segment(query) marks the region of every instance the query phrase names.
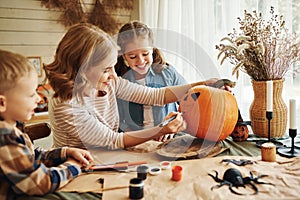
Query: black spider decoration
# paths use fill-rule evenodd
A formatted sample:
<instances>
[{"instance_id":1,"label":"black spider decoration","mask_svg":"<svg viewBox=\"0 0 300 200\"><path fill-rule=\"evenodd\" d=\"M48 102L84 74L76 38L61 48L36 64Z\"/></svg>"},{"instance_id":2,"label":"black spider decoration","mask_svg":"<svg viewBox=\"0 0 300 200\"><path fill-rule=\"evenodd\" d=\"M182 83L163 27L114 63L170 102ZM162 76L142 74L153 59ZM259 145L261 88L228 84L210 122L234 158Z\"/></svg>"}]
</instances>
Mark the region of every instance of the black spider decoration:
<instances>
[{"instance_id":1,"label":"black spider decoration","mask_svg":"<svg viewBox=\"0 0 300 200\"><path fill-rule=\"evenodd\" d=\"M232 159L224 159L220 162L227 162L227 164L230 163L232 163L239 166L244 166L248 164L252 164L256 163L255 161L243 159L238 160Z\"/></svg>"},{"instance_id":2,"label":"black spider decoration","mask_svg":"<svg viewBox=\"0 0 300 200\"><path fill-rule=\"evenodd\" d=\"M233 189L233 186L237 187L236 188L240 187L244 187L244 189L246 185L250 185L254 191L253 195L258 193L258 189L257 188L252 182L259 184L264 184L275 185L271 183L267 183L258 181L259 178L262 178L268 176L266 175L259 175L258 177L254 177L252 172L250 172L250 177L245 177L243 178L241 173L238 169L234 168L229 168L231 169L226 170L223 177L223 180L218 178L218 172L216 171L215 170L216 174L214 177L212 174L207 174L210 176L217 182L221 184L212 187L211 190L222 187L224 185L229 185L229 188L232 193L239 195L245 195L238 192Z\"/></svg>"}]
</instances>

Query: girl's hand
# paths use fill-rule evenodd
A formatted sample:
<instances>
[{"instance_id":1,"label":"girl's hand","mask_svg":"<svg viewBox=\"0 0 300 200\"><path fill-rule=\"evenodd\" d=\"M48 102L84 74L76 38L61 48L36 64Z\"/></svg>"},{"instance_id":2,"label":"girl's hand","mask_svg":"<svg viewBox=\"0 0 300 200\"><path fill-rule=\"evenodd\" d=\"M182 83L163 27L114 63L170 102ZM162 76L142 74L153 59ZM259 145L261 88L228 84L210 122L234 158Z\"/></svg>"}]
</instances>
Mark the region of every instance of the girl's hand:
<instances>
[{"instance_id":1,"label":"girl's hand","mask_svg":"<svg viewBox=\"0 0 300 200\"><path fill-rule=\"evenodd\" d=\"M211 86L215 84L219 79L217 78L213 78L206 80L205 83L206 86Z\"/></svg>"},{"instance_id":2,"label":"girl's hand","mask_svg":"<svg viewBox=\"0 0 300 200\"><path fill-rule=\"evenodd\" d=\"M83 166L88 166L93 160L92 156L91 156L90 152L87 151L82 149L76 148L67 148L66 152L67 156L68 157L72 158L82 165Z\"/></svg>"},{"instance_id":3,"label":"girl's hand","mask_svg":"<svg viewBox=\"0 0 300 200\"><path fill-rule=\"evenodd\" d=\"M231 88L234 88L236 84L236 82L234 82L228 79L220 79L212 85L210 86L217 88L225 90L231 92Z\"/></svg>"}]
</instances>

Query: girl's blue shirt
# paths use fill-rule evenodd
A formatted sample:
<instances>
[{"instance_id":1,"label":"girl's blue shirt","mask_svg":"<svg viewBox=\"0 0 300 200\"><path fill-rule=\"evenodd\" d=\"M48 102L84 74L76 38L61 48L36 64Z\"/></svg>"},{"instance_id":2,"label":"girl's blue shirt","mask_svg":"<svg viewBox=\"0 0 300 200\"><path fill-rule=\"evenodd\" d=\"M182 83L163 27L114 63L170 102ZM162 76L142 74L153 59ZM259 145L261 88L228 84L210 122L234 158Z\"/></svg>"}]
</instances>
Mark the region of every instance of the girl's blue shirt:
<instances>
[{"instance_id":1,"label":"girl's blue shirt","mask_svg":"<svg viewBox=\"0 0 300 200\"><path fill-rule=\"evenodd\" d=\"M118 107L120 119L120 131L125 131L128 127L132 130L138 130L143 129L143 123L144 119L143 114L143 105L118 99ZM179 85L186 84L185 79L178 73L174 67L169 65L165 65L161 73L155 73L152 67L152 65L146 75L146 86L154 88L159 88L169 86ZM152 106L153 118L155 126L159 124L163 120L166 115L172 111L177 111L178 103L171 103L164 106ZM124 74L122 78L129 80L131 82L137 83L134 77L133 69L128 71L128 72Z\"/></svg>"}]
</instances>

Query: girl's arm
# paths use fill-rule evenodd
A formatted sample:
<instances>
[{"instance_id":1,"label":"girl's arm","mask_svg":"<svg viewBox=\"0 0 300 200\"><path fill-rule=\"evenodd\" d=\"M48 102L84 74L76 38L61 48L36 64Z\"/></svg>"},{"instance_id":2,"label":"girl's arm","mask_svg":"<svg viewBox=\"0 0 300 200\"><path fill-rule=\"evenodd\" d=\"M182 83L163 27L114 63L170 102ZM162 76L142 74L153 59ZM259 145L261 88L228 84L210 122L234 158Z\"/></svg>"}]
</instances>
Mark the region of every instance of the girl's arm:
<instances>
[{"instance_id":1,"label":"girl's arm","mask_svg":"<svg viewBox=\"0 0 300 200\"><path fill-rule=\"evenodd\" d=\"M202 85L211 85L217 81L219 79L213 78L208 80L207 80L184 85L170 86L165 88L164 103L167 104L173 102L175 102L179 100L186 94L189 89L195 86Z\"/></svg>"}]
</instances>

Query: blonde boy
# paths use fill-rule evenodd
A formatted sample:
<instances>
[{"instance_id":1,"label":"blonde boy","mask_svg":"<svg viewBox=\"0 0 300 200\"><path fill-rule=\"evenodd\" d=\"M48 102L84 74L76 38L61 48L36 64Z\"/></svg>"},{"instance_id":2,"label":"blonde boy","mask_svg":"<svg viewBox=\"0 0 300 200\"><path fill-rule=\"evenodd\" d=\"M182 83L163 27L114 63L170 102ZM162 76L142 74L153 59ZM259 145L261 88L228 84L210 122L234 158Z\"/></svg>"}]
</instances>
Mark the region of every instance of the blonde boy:
<instances>
[{"instance_id":1,"label":"blonde boy","mask_svg":"<svg viewBox=\"0 0 300 200\"><path fill-rule=\"evenodd\" d=\"M81 167L88 165L93 160L89 152L81 149L63 147L46 151L40 149L35 149L28 135L23 133L16 128L16 121L25 121L30 119L37 104L40 100L39 96L36 92L38 81L36 72L34 68L23 55L1 50L0 51L0 199L13 199L19 195L25 194L30 195L43 195L54 191L68 183L72 179L81 173Z\"/></svg>"}]
</instances>

